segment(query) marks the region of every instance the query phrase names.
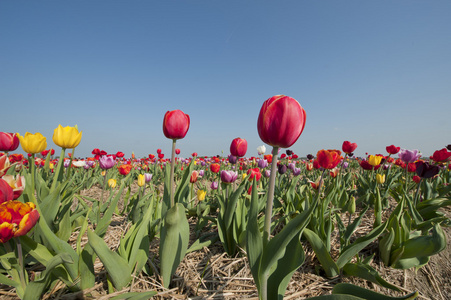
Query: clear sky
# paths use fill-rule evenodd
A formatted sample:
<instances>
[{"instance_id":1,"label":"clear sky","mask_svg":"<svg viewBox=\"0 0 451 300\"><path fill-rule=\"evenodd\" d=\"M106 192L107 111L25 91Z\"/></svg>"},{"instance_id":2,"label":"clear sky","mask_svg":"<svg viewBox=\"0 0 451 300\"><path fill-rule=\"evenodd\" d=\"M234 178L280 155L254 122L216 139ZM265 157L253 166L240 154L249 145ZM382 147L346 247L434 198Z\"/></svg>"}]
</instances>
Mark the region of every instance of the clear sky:
<instances>
[{"instance_id":1,"label":"clear sky","mask_svg":"<svg viewBox=\"0 0 451 300\"><path fill-rule=\"evenodd\" d=\"M103 149L110 153L122 151L128 158L133 150L137 156L145 156L160 147L168 157L172 143L163 136L162 123L165 111L179 109L190 115L191 125L186 137L177 143L183 157L197 151L201 155L228 154L231 140L240 136L248 141L248 156L257 155L256 147L263 144L257 134L256 122L262 103L273 95L284 94L297 99L306 111L307 119L303 134L291 149L301 156L323 149L340 149L344 140L358 143L356 155L385 153L385 147L392 144L409 149L419 149L425 156L451 143L451 0L347 1L326 0L316 1L144 1L130 0L126 1L0 1L0 98L2 117L0 131L26 133L40 132L47 137L49 148L54 146L52 140L53 128L77 124L84 134L75 156L90 156L93 148Z\"/></svg>"}]
</instances>

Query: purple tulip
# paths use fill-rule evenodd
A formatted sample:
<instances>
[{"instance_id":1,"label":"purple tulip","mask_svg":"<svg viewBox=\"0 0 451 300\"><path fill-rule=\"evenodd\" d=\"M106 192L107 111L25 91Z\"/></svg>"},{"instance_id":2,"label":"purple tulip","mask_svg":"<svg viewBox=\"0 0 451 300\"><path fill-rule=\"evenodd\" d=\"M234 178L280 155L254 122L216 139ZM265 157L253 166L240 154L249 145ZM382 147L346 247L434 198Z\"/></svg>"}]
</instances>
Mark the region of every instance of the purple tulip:
<instances>
[{"instance_id":1,"label":"purple tulip","mask_svg":"<svg viewBox=\"0 0 451 300\"><path fill-rule=\"evenodd\" d=\"M149 173L144 173L144 178L146 183L149 183L152 179L152 177L153 175Z\"/></svg>"},{"instance_id":2,"label":"purple tulip","mask_svg":"<svg viewBox=\"0 0 451 300\"><path fill-rule=\"evenodd\" d=\"M344 162L343 165L343 169L346 169L349 165L349 163L348 162Z\"/></svg>"},{"instance_id":3,"label":"purple tulip","mask_svg":"<svg viewBox=\"0 0 451 300\"><path fill-rule=\"evenodd\" d=\"M295 163L289 163L288 165L288 169L292 170L293 171L294 171L295 165Z\"/></svg>"},{"instance_id":4,"label":"purple tulip","mask_svg":"<svg viewBox=\"0 0 451 300\"><path fill-rule=\"evenodd\" d=\"M69 167L70 163L70 160L64 160L63 165L65 168Z\"/></svg>"},{"instance_id":5,"label":"purple tulip","mask_svg":"<svg viewBox=\"0 0 451 300\"><path fill-rule=\"evenodd\" d=\"M115 162L112 156L108 156L104 155L99 158L99 165L101 169L106 170L112 168L115 164Z\"/></svg>"},{"instance_id":6,"label":"purple tulip","mask_svg":"<svg viewBox=\"0 0 451 300\"><path fill-rule=\"evenodd\" d=\"M202 167L205 167L206 163L205 161L202 161L201 164Z\"/></svg>"},{"instance_id":7,"label":"purple tulip","mask_svg":"<svg viewBox=\"0 0 451 300\"><path fill-rule=\"evenodd\" d=\"M234 182L237 178L238 174L237 172L224 170L222 171L221 172L221 178L222 182L226 183L230 183Z\"/></svg>"},{"instance_id":8,"label":"purple tulip","mask_svg":"<svg viewBox=\"0 0 451 300\"><path fill-rule=\"evenodd\" d=\"M266 168L268 165L268 163L266 159L259 159L258 162L258 167L261 169Z\"/></svg>"},{"instance_id":9,"label":"purple tulip","mask_svg":"<svg viewBox=\"0 0 451 300\"><path fill-rule=\"evenodd\" d=\"M83 169L88 169L91 167L87 164L86 163L83 167L85 168Z\"/></svg>"},{"instance_id":10,"label":"purple tulip","mask_svg":"<svg viewBox=\"0 0 451 300\"><path fill-rule=\"evenodd\" d=\"M262 174L267 178L269 178L271 173L271 171L269 170L264 170L266 171Z\"/></svg>"},{"instance_id":11,"label":"purple tulip","mask_svg":"<svg viewBox=\"0 0 451 300\"><path fill-rule=\"evenodd\" d=\"M232 164L236 164L237 160L237 157L232 155L229 155L228 157L228 161Z\"/></svg>"},{"instance_id":12,"label":"purple tulip","mask_svg":"<svg viewBox=\"0 0 451 300\"><path fill-rule=\"evenodd\" d=\"M308 154L307 157L308 160L310 160L314 158L315 157L311 154Z\"/></svg>"},{"instance_id":13,"label":"purple tulip","mask_svg":"<svg viewBox=\"0 0 451 300\"><path fill-rule=\"evenodd\" d=\"M296 166L293 170L293 175L296 176L300 175L301 171L301 169L300 168L296 168Z\"/></svg>"},{"instance_id":14,"label":"purple tulip","mask_svg":"<svg viewBox=\"0 0 451 300\"><path fill-rule=\"evenodd\" d=\"M407 163L413 162L419 159L420 156L421 158L421 155L416 149L414 150L401 149L398 153L399 158L404 162Z\"/></svg>"},{"instance_id":15,"label":"purple tulip","mask_svg":"<svg viewBox=\"0 0 451 300\"><path fill-rule=\"evenodd\" d=\"M205 176L204 175L205 170L204 172L204 170L199 170L198 174L199 173L198 175L201 177Z\"/></svg>"},{"instance_id":16,"label":"purple tulip","mask_svg":"<svg viewBox=\"0 0 451 300\"><path fill-rule=\"evenodd\" d=\"M286 173L287 169L287 166L283 164L279 164L281 165L278 165L278 171L280 175L281 173L281 175L285 173Z\"/></svg>"},{"instance_id":17,"label":"purple tulip","mask_svg":"<svg viewBox=\"0 0 451 300\"><path fill-rule=\"evenodd\" d=\"M214 181L215 182L212 182L210 187L213 191L214 190L218 189L218 182Z\"/></svg>"},{"instance_id":18,"label":"purple tulip","mask_svg":"<svg viewBox=\"0 0 451 300\"><path fill-rule=\"evenodd\" d=\"M87 161L87 165L90 167L91 167L96 163L93 161Z\"/></svg>"}]
</instances>

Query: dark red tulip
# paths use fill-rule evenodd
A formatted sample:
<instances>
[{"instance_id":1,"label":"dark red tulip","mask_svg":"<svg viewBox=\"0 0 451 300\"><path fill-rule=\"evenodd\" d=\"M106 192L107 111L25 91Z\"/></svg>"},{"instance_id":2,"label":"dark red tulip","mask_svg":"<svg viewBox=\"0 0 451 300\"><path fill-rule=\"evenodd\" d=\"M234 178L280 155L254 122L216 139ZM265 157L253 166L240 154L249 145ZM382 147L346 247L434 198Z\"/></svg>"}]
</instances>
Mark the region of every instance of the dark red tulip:
<instances>
[{"instance_id":1,"label":"dark red tulip","mask_svg":"<svg viewBox=\"0 0 451 300\"><path fill-rule=\"evenodd\" d=\"M343 152L347 154L350 154L354 152L357 147L357 145L356 143L352 143L348 141L344 141L342 147Z\"/></svg>"},{"instance_id":2,"label":"dark red tulip","mask_svg":"<svg viewBox=\"0 0 451 300\"><path fill-rule=\"evenodd\" d=\"M435 165L430 165L428 162L418 161L416 163L415 161L416 168L416 172L419 177L424 178L431 178L438 174L439 172L439 166Z\"/></svg>"},{"instance_id":3,"label":"dark red tulip","mask_svg":"<svg viewBox=\"0 0 451 300\"><path fill-rule=\"evenodd\" d=\"M167 111L164 117L163 124L163 132L165 136L169 139L174 139L172 140L180 139L184 138L188 131L190 124L190 117L186 114L180 110L175 110L171 111Z\"/></svg>"},{"instance_id":4,"label":"dark red tulip","mask_svg":"<svg viewBox=\"0 0 451 300\"><path fill-rule=\"evenodd\" d=\"M306 118L306 113L298 101L290 97L282 95L278 95L270 98L265 101L262 106L258 117L257 126L259 135L263 142L274 147L278 147L287 148L292 146L300 136L305 126Z\"/></svg>"},{"instance_id":5,"label":"dark red tulip","mask_svg":"<svg viewBox=\"0 0 451 300\"><path fill-rule=\"evenodd\" d=\"M386 147L386 151L390 154L396 154L400 151L400 147L397 147L393 145L388 146Z\"/></svg>"},{"instance_id":6,"label":"dark red tulip","mask_svg":"<svg viewBox=\"0 0 451 300\"><path fill-rule=\"evenodd\" d=\"M234 156L239 157L244 157L247 151L247 142L245 139L239 138L235 138L232 142L230 146L230 153Z\"/></svg>"}]
</instances>

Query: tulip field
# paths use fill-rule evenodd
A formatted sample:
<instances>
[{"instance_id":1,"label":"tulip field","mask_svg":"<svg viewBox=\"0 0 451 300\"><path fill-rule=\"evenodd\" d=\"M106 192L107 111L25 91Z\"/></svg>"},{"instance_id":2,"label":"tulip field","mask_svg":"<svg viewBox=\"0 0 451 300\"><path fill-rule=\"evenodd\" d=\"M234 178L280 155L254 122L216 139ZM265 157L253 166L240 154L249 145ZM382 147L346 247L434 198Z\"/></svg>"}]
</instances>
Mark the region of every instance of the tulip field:
<instances>
[{"instance_id":1,"label":"tulip field","mask_svg":"<svg viewBox=\"0 0 451 300\"><path fill-rule=\"evenodd\" d=\"M77 126L56 127L52 139L58 149L47 149L47 138L40 134L0 132L0 299L336 299L451 299L451 267L449 246L451 207L451 145L441 147L427 158L417 150L387 144L385 153L372 153L356 158L357 144L346 140L334 149L320 149L315 153L296 154L290 149L303 132L307 114L297 100L280 94L263 102L257 121L258 133L263 145L255 149L248 149L247 140L238 137L230 142L230 154L226 156L199 156L195 153L187 154L177 147L177 140L185 138L190 126L190 116L179 110L168 111L163 118L163 135L171 142L172 151L167 159L160 149L151 149L146 157L128 157L121 152L111 153L95 148L90 157L78 158L76 148L84 140ZM26 154L19 154L19 145Z\"/></svg>"}]
</instances>

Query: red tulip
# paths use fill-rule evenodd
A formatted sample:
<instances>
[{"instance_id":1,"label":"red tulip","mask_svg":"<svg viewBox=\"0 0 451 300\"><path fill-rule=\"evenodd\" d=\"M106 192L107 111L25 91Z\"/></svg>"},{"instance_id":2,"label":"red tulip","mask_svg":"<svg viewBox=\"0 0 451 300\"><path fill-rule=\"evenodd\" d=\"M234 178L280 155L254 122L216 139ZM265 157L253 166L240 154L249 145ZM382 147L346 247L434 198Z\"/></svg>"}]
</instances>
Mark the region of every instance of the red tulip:
<instances>
[{"instance_id":1,"label":"red tulip","mask_svg":"<svg viewBox=\"0 0 451 300\"><path fill-rule=\"evenodd\" d=\"M175 154L178 155L180 154L180 149L175 149Z\"/></svg>"},{"instance_id":2,"label":"red tulip","mask_svg":"<svg viewBox=\"0 0 451 300\"><path fill-rule=\"evenodd\" d=\"M191 157L196 157L199 155L195 152L194 151L191 155L193 156Z\"/></svg>"},{"instance_id":3,"label":"red tulip","mask_svg":"<svg viewBox=\"0 0 451 300\"><path fill-rule=\"evenodd\" d=\"M451 159L451 152L448 152L447 148L443 148L443 149L435 151L433 154L430 158L436 162L438 163L441 162L445 162Z\"/></svg>"},{"instance_id":4,"label":"red tulip","mask_svg":"<svg viewBox=\"0 0 451 300\"><path fill-rule=\"evenodd\" d=\"M197 180L199 175L198 171L193 171L190 178L190 183L195 183Z\"/></svg>"},{"instance_id":5,"label":"red tulip","mask_svg":"<svg viewBox=\"0 0 451 300\"><path fill-rule=\"evenodd\" d=\"M272 155L270 154L266 155L264 155L264 159L266 159L269 165L270 164L272 163Z\"/></svg>"},{"instance_id":6,"label":"red tulip","mask_svg":"<svg viewBox=\"0 0 451 300\"><path fill-rule=\"evenodd\" d=\"M120 158L124 157L124 153L120 151L116 153L116 157Z\"/></svg>"},{"instance_id":7,"label":"red tulip","mask_svg":"<svg viewBox=\"0 0 451 300\"><path fill-rule=\"evenodd\" d=\"M161 159L165 158L164 157L164 155L165 154L162 153L158 154L158 158Z\"/></svg>"},{"instance_id":8,"label":"red tulip","mask_svg":"<svg viewBox=\"0 0 451 300\"><path fill-rule=\"evenodd\" d=\"M232 142L230 146L230 153L234 156L238 157L242 157L246 154L247 150L247 142L245 139L239 138L235 138Z\"/></svg>"},{"instance_id":9,"label":"red tulip","mask_svg":"<svg viewBox=\"0 0 451 300\"><path fill-rule=\"evenodd\" d=\"M7 242L9 239L27 234L35 225L39 218L39 212L35 209L35 205L31 202L23 203L19 201L14 200L12 201L8 201L0 204L0 242L3 243Z\"/></svg>"},{"instance_id":10,"label":"red tulip","mask_svg":"<svg viewBox=\"0 0 451 300\"><path fill-rule=\"evenodd\" d=\"M282 95L278 95L270 98L264 102L258 116L257 127L259 135L263 142L275 147L287 148L293 145L297 140L301 134L304 128L306 119L306 115L305 111L297 101L290 97Z\"/></svg>"},{"instance_id":11,"label":"red tulip","mask_svg":"<svg viewBox=\"0 0 451 300\"><path fill-rule=\"evenodd\" d=\"M253 169L249 169L247 173L249 175L250 173L249 180L251 183L254 177L255 177L257 182L258 181L259 181L262 175L259 168L255 168Z\"/></svg>"},{"instance_id":12,"label":"red tulip","mask_svg":"<svg viewBox=\"0 0 451 300\"><path fill-rule=\"evenodd\" d=\"M13 151L17 149L20 143L18 137L16 133L12 133L0 132L0 151L4 151L6 152Z\"/></svg>"},{"instance_id":13,"label":"red tulip","mask_svg":"<svg viewBox=\"0 0 451 300\"><path fill-rule=\"evenodd\" d=\"M412 178L414 182L418 184L421 180L421 178L419 176L415 175L416 176L412 176L414 177Z\"/></svg>"},{"instance_id":14,"label":"red tulip","mask_svg":"<svg viewBox=\"0 0 451 300\"><path fill-rule=\"evenodd\" d=\"M218 173L220 169L220 165L218 163L214 163L210 165L210 170L214 173Z\"/></svg>"},{"instance_id":15,"label":"red tulip","mask_svg":"<svg viewBox=\"0 0 451 300\"><path fill-rule=\"evenodd\" d=\"M180 110L175 110L171 111L167 111L164 117L163 124L163 132L166 137L173 140L180 139L184 138L188 131L190 124L190 120L189 116Z\"/></svg>"},{"instance_id":16,"label":"red tulip","mask_svg":"<svg viewBox=\"0 0 451 300\"><path fill-rule=\"evenodd\" d=\"M4 180L1 177L0 180L0 204L7 201L12 200L13 200L14 194L12 187Z\"/></svg>"},{"instance_id":17,"label":"red tulip","mask_svg":"<svg viewBox=\"0 0 451 300\"><path fill-rule=\"evenodd\" d=\"M161 154L162 152L162 150L161 149L157 149L157 154Z\"/></svg>"},{"instance_id":18,"label":"red tulip","mask_svg":"<svg viewBox=\"0 0 451 300\"><path fill-rule=\"evenodd\" d=\"M118 170L120 174L126 176L124 175L128 175L132 168L132 165L128 164L125 164L118 166Z\"/></svg>"},{"instance_id":19,"label":"red tulip","mask_svg":"<svg viewBox=\"0 0 451 300\"><path fill-rule=\"evenodd\" d=\"M400 147L397 147L393 145L388 146L386 147L386 151L390 154L396 154L400 151Z\"/></svg>"},{"instance_id":20,"label":"red tulip","mask_svg":"<svg viewBox=\"0 0 451 300\"><path fill-rule=\"evenodd\" d=\"M354 152L357 147L357 145L356 143L352 143L348 141L344 141L342 147L343 152L347 154L350 154Z\"/></svg>"},{"instance_id":21,"label":"red tulip","mask_svg":"<svg viewBox=\"0 0 451 300\"><path fill-rule=\"evenodd\" d=\"M341 155L341 151L337 150L319 150L317 154L317 160L320 166L326 169L332 169L336 167L341 161L342 159Z\"/></svg>"},{"instance_id":22,"label":"red tulip","mask_svg":"<svg viewBox=\"0 0 451 300\"><path fill-rule=\"evenodd\" d=\"M155 155L151 154L148 155L149 159L154 159L155 157Z\"/></svg>"}]
</instances>

